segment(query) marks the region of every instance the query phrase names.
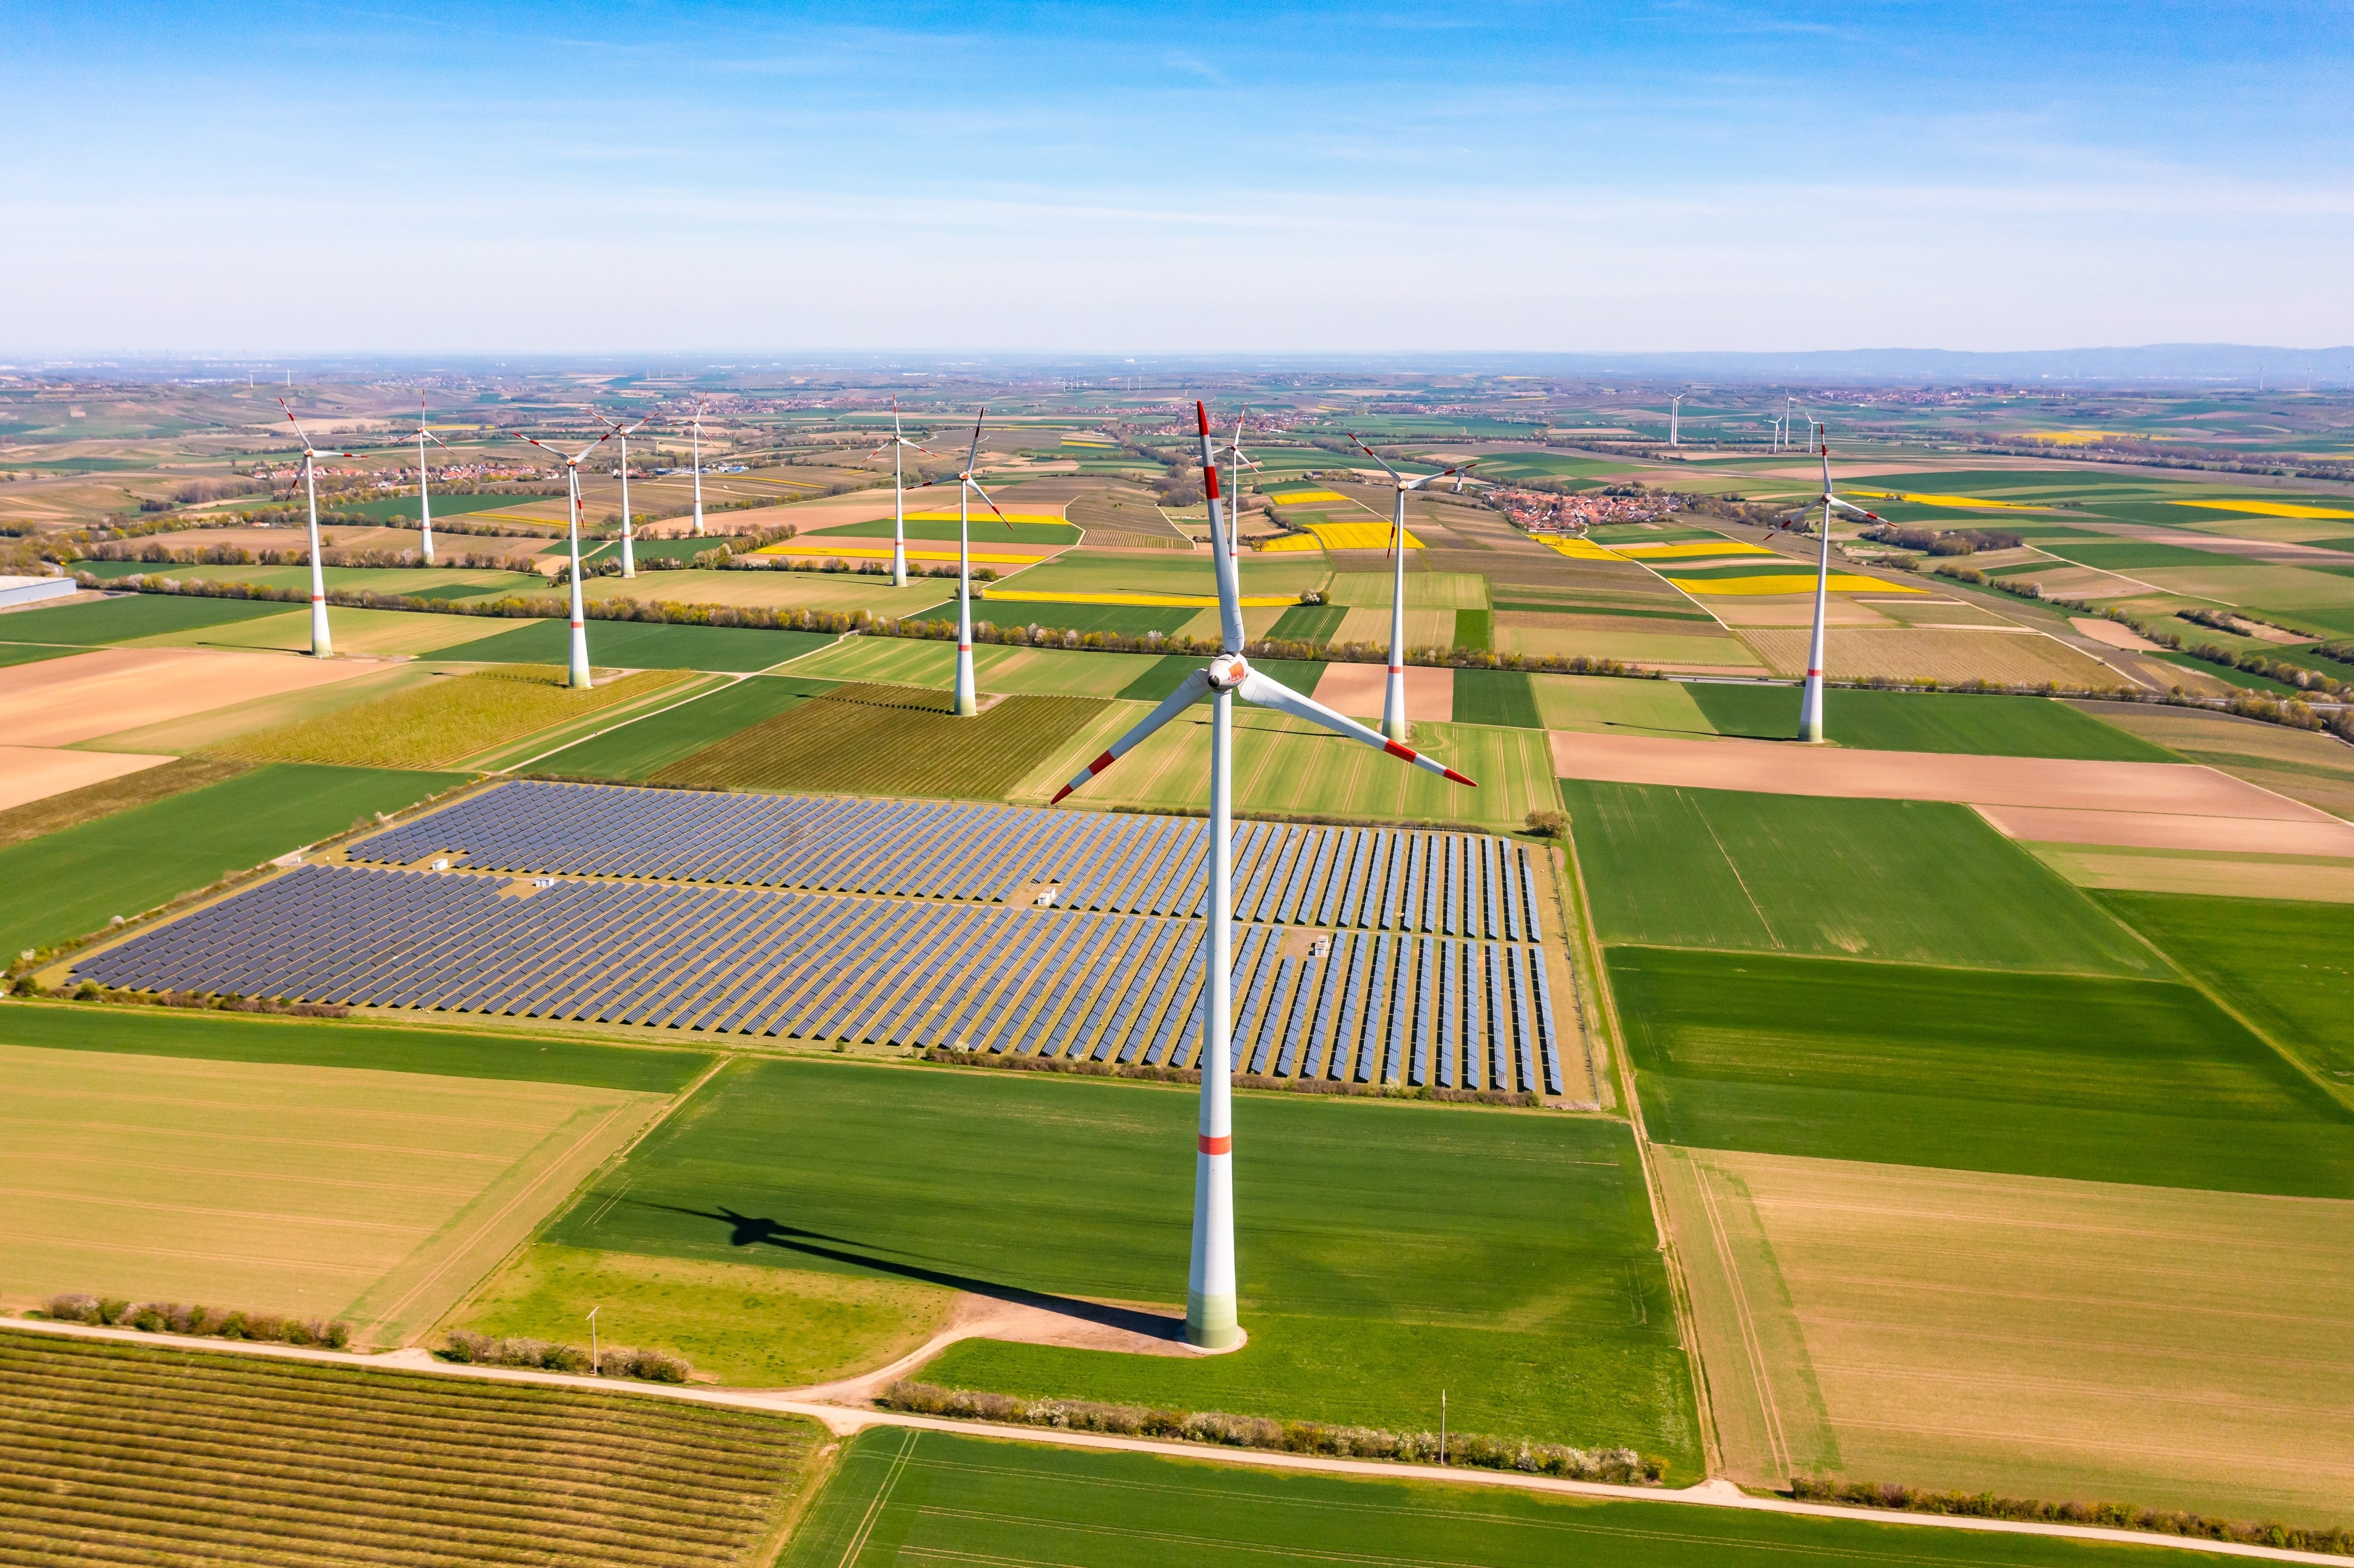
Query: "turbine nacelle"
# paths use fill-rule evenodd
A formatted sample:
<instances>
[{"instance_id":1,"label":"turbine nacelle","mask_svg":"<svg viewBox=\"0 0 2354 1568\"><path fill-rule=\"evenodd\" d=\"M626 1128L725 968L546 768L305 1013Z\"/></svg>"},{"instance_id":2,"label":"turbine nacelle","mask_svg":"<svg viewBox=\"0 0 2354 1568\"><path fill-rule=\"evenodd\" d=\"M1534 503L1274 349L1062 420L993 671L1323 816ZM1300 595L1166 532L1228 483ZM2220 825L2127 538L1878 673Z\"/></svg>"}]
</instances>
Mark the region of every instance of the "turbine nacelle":
<instances>
[{"instance_id":1,"label":"turbine nacelle","mask_svg":"<svg viewBox=\"0 0 2354 1568\"><path fill-rule=\"evenodd\" d=\"M1205 673L1209 685L1214 691L1234 691L1242 687L1254 673L1241 652L1222 652L1212 659Z\"/></svg>"}]
</instances>

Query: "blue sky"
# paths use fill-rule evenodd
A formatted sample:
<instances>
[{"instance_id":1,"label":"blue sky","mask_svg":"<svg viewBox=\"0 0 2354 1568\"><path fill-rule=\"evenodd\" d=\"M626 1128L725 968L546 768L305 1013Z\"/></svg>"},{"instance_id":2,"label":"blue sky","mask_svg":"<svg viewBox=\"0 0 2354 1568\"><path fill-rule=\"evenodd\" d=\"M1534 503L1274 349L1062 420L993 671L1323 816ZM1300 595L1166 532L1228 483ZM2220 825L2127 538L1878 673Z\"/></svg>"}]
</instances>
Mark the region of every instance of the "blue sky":
<instances>
[{"instance_id":1,"label":"blue sky","mask_svg":"<svg viewBox=\"0 0 2354 1568\"><path fill-rule=\"evenodd\" d=\"M1903 344L1978 349L2211 340L2316 345L2354 340L2354 122L2342 109L2354 50L2354 5L1629 4L1531 5L442 5L342 10L287 5L70 7L19 0L0 48L11 99L0 351L717 351L845 348L1214 351L1776 349Z\"/></svg>"}]
</instances>

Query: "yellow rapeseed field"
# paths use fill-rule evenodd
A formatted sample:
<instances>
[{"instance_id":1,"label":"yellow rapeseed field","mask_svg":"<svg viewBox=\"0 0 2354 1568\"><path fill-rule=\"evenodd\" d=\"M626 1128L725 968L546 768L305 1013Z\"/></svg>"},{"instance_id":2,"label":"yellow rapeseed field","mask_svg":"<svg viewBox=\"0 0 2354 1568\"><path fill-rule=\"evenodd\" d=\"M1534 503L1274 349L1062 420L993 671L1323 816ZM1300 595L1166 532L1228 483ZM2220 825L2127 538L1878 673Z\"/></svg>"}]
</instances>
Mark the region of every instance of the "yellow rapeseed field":
<instances>
[{"instance_id":1,"label":"yellow rapeseed field","mask_svg":"<svg viewBox=\"0 0 2354 1568\"><path fill-rule=\"evenodd\" d=\"M829 543L790 544L765 546L752 553L769 556L820 559L889 559L893 552L891 544L862 540L855 543ZM1011 552L1001 549L991 550L974 549L970 552L970 561L1029 566L1049 557L1054 552ZM920 546L910 543L906 553L910 560L933 561L955 561L958 552L931 542Z\"/></svg>"},{"instance_id":2,"label":"yellow rapeseed field","mask_svg":"<svg viewBox=\"0 0 2354 1568\"><path fill-rule=\"evenodd\" d=\"M1320 540L1311 534L1301 533L1283 535L1267 541L1259 546L1261 552L1294 552L1320 551L1323 547Z\"/></svg>"},{"instance_id":3,"label":"yellow rapeseed field","mask_svg":"<svg viewBox=\"0 0 2354 1568\"><path fill-rule=\"evenodd\" d=\"M1349 499L1336 493L1323 490L1310 490L1276 495L1272 497L1278 506L1344 502Z\"/></svg>"},{"instance_id":4,"label":"yellow rapeseed field","mask_svg":"<svg viewBox=\"0 0 2354 1568\"><path fill-rule=\"evenodd\" d=\"M1897 501L1944 508L2020 510L2045 511L2051 509L2041 505L1958 495L1930 494L1856 490L1847 493L1857 497L1887 501Z\"/></svg>"},{"instance_id":5,"label":"yellow rapeseed field","mask_svg":"<svg viewBox=\"0 0 2354 1568\"><path fill-rule=\"evenodd\" d=\"M1307 525L1326 549L1388 549L1392 538L1393 524L1375 522L1314 523ZM1423 548L1422 543L1409 529L1404 536L1408 548Z\"/></svg>"},{"instance_id":6,"label":"yellow rapeseed field","mask_svg":"<svg viewBox=\"0 0 2354 1568\"><path fill-rule=\"evenodd\" d=\"M2216 510L2239 514L2294 519L2354 519L2354 511L2342 510L2292 503L2254 501L2173 501L2171 504Z\"/></svg>"},{"instance_id":7,"label":"yellow rapeseed field","mask_svg":"<svg viewBox=\"0 0 2354 1568\"><path fill-rule=\"evenodd\" d=\"M1067 521L1060 513L1023 513L1009 512L1002 514L1003 521L1019 524L1063 524ZM907 520L912 522L956 522L960 514L953 509L935 509L906 514ZM970 521L975 524L998 523L1001 515L983 506L971 509Z\"/></svg>"},{"instance_id":8,"label":"yellow rapeseed field","mask_svg":"<svg viewBox=\"0 0 2354 1568\"><path fill-rule=\"evenodd\" d=\"M1542 541L1557 553L1574 559L1618 561L1625 562L1631 558L1581 537L1548 537Z\"/></svg>"}]
</instances>

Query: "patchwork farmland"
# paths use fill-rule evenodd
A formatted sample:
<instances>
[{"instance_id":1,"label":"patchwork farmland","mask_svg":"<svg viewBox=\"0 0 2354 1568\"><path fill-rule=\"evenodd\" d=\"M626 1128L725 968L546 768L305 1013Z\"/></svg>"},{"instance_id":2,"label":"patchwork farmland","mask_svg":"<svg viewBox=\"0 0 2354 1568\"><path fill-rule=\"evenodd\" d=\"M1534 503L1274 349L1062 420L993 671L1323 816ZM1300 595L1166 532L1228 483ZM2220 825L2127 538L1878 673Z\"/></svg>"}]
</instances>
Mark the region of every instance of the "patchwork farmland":
<instances>
[{"instance_id":1,"label":"patchwork farmland","mask_svg":"<svg viewBox=\"0 0 2354 1568\"><path fill-rule=\"evenodd\" d=\"M570 692L556 496L454 497L429 568L396 474L337 475L328 660L309 659L308 572L281 524L173 501L162 437L103 486L19 480L3 501L131 493L169 509L138 535L78 513L73 599L0 616L0 851L13 994L0 1003L8 1242L0 1313L105 1319L0 1337L37 1528L127 1560L320 1561L339 1519L354 1560L1135 1563L1182 1553L1458 1562L2081 1561L2129 1546L1651 1504L1707 1477L1763 1495L1911 1488L2012 1499L1935 1505L2310 1544L2351 1520L2344 1261L2354 1200L2354 752L2347 748L2354 509L2317 482L1945 450L2022 417L1825 402L1911 434L1841 442L1833 479L1895 525L1832 530L1825 746L1795 744L1817 576L1819 465L1715 435L1781 407L1735 391L1685 401L1681 454L1638 390L1574 395L1483 376L1416 391L1489 413L1386 413L1314 376L1252 382L1238 605L1251 667L1367 724L1384 707L1392 492L1350 431L1410 474L1464 461L1500 482L1409 497L1405 556L1405 742L1476 789L1266 708L1234 722L1230 1130L1204 1106L1211 710L1188 708L1051 810L1045 802L1201 669L1222 630L1190 436L1147 393L991 391L980 470L1013 525L975 524L978 717L952 715L954 577L889 587L885 395L936 449L971 410L906 384L858 399L712 392L737 418L697 537L683 471L635 477L637 577L619 577L612 474L589 483L590 691ZM1608 1501L1404 1476L1313 1474L1071 1447L1070 1425L1130 1443L1183 1413L1193 1434L1284 1432L1303 1463L1435 1453L1545 1484L1556 1444L1666 1476ZM1231 1170L1239 1347L1207 1355L1184 1343L1195 1172ZM347 1324L356 1365L141 1329L172 1304ZM1037 1422L1029 1444L896 1426L839 1440L756 1408L789 1396L847 1425L945 1405ZM503 443L529 408L674 405L687 379L588 385L535 376L470 440ZM673 1357L683 1392L563 1380L597 1343ZM920 572L951 565L957 523L927 491L906 528ZM525 1547L499 1531L523 1495L551 1497ZM174 1440L121 1442L122 1412L154 1410Z\"/></svg>"}]
</instances>

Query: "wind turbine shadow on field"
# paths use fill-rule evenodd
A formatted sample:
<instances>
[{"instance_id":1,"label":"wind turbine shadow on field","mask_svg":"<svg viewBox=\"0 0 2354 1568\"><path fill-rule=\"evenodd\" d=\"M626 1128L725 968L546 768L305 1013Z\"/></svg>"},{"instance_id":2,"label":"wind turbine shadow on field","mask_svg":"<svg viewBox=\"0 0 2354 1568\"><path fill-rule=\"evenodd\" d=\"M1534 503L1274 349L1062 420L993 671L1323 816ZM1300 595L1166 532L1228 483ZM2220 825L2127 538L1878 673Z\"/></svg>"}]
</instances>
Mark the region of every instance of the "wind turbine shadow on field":
<instances>
[{"instance_id":1,"label":"wind turbine shadow on field","mask_svg":"<svg viewBox=\"0 0 2354 1568\"><path fill-rule=\"evenodd\" d=\"M853 1266L1151 1338L1176 1342L1183 1340L1183 1319L1067 1297L846 1250L863 1245L849 1239L801 1229L765 1217L747 1216L720 1204L708 1211L633 1201L634 1206L723 1223L731 1227L730 1246L741 1247L763 1245Z\"/></svg>"}]
</instances>

